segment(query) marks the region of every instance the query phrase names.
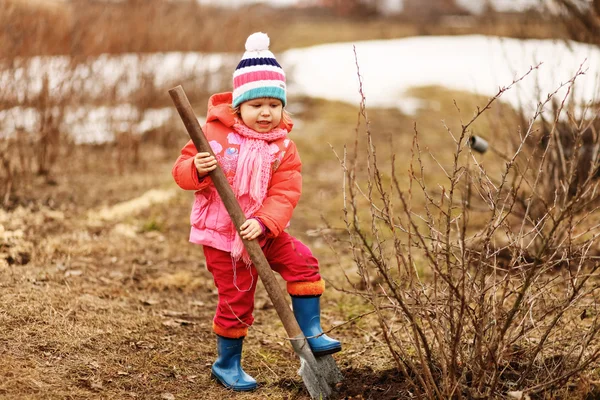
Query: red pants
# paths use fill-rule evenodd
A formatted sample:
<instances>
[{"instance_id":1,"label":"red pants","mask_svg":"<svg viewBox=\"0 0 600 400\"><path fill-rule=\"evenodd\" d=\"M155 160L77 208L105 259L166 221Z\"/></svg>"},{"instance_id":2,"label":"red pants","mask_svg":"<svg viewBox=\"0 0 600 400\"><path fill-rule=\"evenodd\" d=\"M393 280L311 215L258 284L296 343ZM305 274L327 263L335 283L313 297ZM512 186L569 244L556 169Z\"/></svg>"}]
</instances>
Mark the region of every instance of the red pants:
<instances>
[{"instance_id":1,"label":"red pants","mask_svg":"<svg viewBox=\"0 0 600 400\"><path fill-rule=\"evenodd\" d=\"M253 264L249 269L241 260L237 264L234 270L231 254L208 246L204 246L204 253L208 270L212 273L218 292L218 303L213 325L214 331L219 335L231 338L246 336L248 328L253 323L254 295L258 278L258 274ZM272 270L278 272L287 283L288 293L292 295L321 295L324 289L324 284L319 273L318 261L304 244L286 232L282 232L279 236L267 239L262 249Z\"/></svg>"}]
</instances>

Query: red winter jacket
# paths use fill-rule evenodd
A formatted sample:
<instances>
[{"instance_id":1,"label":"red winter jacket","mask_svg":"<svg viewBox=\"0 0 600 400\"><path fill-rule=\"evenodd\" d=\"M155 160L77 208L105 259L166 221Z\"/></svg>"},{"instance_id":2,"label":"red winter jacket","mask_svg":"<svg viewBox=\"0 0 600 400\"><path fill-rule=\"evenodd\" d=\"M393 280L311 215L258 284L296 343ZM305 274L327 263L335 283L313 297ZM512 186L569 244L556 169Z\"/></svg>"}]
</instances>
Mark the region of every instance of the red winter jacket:
<instances>
[{"instance_id":1,"label":"red winter jacket","mask_svg":"<svg viewBox=\"0 0 600 400\"><path fill-rule=\"evenodd\" d=\"M197 152L192 141L189 141L182 150L172 169L172 174L176 182L182 189L195 191L195 199L190 218L191 225L190 242L209 246L229 252L236 232L232 222L210 178L199 179L193 160ZM267 227L267 237L274 237L280 234L288 225L300 197L302 184L301 171L301 161L294 143L288 137L271 142L271 152L274 156L272 176L263 205L254 215L246 217L256 217ZM207 120L203 130L220 165L232 185L235 174L241 138L232 128L238 117L231 111L232 92L213 95L209 100ZM282 122L279 127L290 131L293 125Z\"/></svg>"}]
</instances>

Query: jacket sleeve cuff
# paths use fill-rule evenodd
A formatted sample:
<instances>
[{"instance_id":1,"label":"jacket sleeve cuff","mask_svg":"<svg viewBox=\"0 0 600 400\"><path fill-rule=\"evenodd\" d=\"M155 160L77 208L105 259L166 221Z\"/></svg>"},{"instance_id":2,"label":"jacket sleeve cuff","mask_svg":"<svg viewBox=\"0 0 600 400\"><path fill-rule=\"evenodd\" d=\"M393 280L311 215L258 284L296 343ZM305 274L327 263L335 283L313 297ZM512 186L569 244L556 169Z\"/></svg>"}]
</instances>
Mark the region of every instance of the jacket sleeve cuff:
<instances>
[{"instance_id":1,"label":"jacket sleeve cuff","mask_svg":"<svg viewBox=\"0 0 600 400\"><path fill-rule=\"evenodd\" d=\"M190 173L193 184L195 190L200 190L204 189L209 186L212 181L208 175L205 176L201 178L198 174L198 172L193 161L193 159L191 159L191 169Z\"/></svg>"},{"instance_id":2,"label":"jacket sleeve cuff","mask_svg":"<svg viewBox=\"0 0 600 400\"><path fill-rule=\"evenodd\" d=\"M268 230L264 223L262 222L260 218L256 217L251 217L254 219L260 224L262 231L262 235L264 235L266 234Z\"/></svg>"},{"instance_id":3,"label":"jacket sleeve cuff","mask_svg":"<svg viewBox=\"0 0 600 400\"><path fill-rule=\"evenodd\" d=\"M265 227L265 231L264 233L267 238L273 238L278 236L281 231L275 223L274 221L264 215L259 216L261 217L253 217L258 219Z\"/></svg>"}]
</instances>

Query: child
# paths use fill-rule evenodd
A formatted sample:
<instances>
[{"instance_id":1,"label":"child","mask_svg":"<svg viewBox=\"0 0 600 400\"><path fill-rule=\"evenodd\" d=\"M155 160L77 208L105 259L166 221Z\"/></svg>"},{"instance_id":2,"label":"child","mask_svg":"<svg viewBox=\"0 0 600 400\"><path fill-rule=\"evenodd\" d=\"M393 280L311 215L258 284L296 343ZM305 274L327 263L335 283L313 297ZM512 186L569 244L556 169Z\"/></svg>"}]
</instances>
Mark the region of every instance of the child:
<instances>
[{"instance_id":1,"label":"child","mask_svg":"<svg viewBox=\"0 0 600 400\"><path fill-rule=\"evenodd\" d=\"M324 292L324 282L319 274L318 261L304 244L284 231L288 225L301 193L301 163L295 144L287 136L293 125L285 111L286 99L285 74L268 48L270 40L266 34L259 32L249 36L246 42L246 50L233 75L233 93L214 94L209 100L208 113L204 132L216 157L197 152L191 140L183 149L172 170L175 181L182 189L195 190L195 201L192 209L190 241L203 246L208 270L212 273L218 292L218 304L212 327L216 334L218 357L212 368L212 375L226 387L239 391L254 390L257 385L256 381L241 369L241 356L243 340L253 322L254 294L258 277L240 238L258 241L272 269L280 273L287 283L287 291L291 295L294 314L315 355L331 354L341 350L341 343L321 333L319 296ZM221 166L247 218L238 234L208 174L217 167L217 162Z\"/></svg>"}]
</instances>

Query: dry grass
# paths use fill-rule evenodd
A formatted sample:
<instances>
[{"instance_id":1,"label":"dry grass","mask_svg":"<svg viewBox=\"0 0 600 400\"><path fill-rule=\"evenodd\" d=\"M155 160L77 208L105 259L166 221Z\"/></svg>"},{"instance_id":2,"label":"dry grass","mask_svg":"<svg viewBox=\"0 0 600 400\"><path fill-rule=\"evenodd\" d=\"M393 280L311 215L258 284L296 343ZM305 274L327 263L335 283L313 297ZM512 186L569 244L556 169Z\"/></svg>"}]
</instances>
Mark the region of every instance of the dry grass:
<instances>
[{"instance_id":1,"label":"dry grass","mask_svg":"<svg viewBox=\"0 0 600 400\"><path fill-rule=\"evenodd\" d=\"M22 265L18 261L0 268L3 311L0 315L0 351L3 359L1 393L4 397L45 398L94 398L159 397L161 393L173 393L178 398L191 398L203 390L219 398L307 398L295 371L294 353L284 339L285 333L261 285L257 295L257 321L249 336L244 357L247 370L255 375L261 384L259 392L248 395L230 394L209 380L209 366L214 357L214 339L210 328L216 298L210 274L204 268L201 250L187 242L188 216L191 200L189 194L180 192L175 198L117 219L89 219L89 213L142 196L151 189L174 188L169 172L177 150L155 151L148 145L142 148L143 159L142 168L128 168L120 179L113 164L104 162L112 148L92 147L75 152L70 159L60 159L56 171L64 171L69 165L69 174L59 174L54 185L38 182L36 192L19 192L21 206L6 214L1 223L7 232L24 231L18 245L31 261ZM324 275L331 285L324 298L323 321L326 328L352 320L369 310L362 302L332 289L344 283L337 256L330 252L327 244L314 230L325 226L320 221L323 214L341 225L341 171L327 141L337 148L353 138L357 112L352 106L305 99L305 113L296 115L304 124L294 132L304 163L304 193L290 231L307 242L320 259ZM382 338L372 332L369 316L337 328L332 334L343 341L345 350L337 359L351 386L370 379L376 387L381 372L391 365ZM412 120L395 110L375 111L382 128L394 134L400 142L411 135ZM354 269L350 258L342 259L344 267L350 275ZM174 135L183 146L185 139L181 126ZM428 116L441 121L444 109ZM444 133L441 127L431 136L442 137ZM323 146L315 146L315 139L323 140Z\"/></svg>"},{"instance_id":2,"label":"dry grass","mask_svg":"<svg viewBox=\"0 0 600 400\"><path fill-rule=\"evenodd\" d=\"M565 37L562 28L536 14L513 15L493 14L480 17L451 17L406 15L398 18L355 17L351 18L338 17L321 9L281 9L258 5L229 10L223 10L190 2L168 2L161 0L132 0L121 2L80 0L69 2L57 1L40 1L0 0L0 25L4 27L0 32L0 56L5 57L65 54L78 58L105 53L174 51L239 52L247 35L256 31L266 31L275 39L272 49L277 52L290 48L308 46L322 43L395 38L418 35L481 34L525 38L546 38Z\"/></svg>"},{"instance_id":3,"label":"dry grass","mask_svg":"<svg viewBox=\"0 0 600 400\"><path fill-rule=\"evenodd\" d=\"M425 148L421 140L423 132L415 128L412 147L399 165L408 165L408 183L400 182L398 172L383 152L361 102L360 121L367 126L358 130L355 149L339 157L344 170L344 220L348 235L330 235L331 243L348 241L360 280L356 283L349 275L344 290L370 303L398 370L407 379L407 392L423 398L501 398L505 395L586 398L596 391L586 384L597 378L600 355L598 313L588 314L587 309L597 309L599 224L585 224L586 218L598 219L598 197L599 141L595 120L558 122L563 106L553 109L554 120L547 126L540 121L543 108L551 108L553 94L539 104L536 112L518 134L504 139L516 138L517 145L505 160L502 174L484 168L465 146L478 118L497 102L505 87L495 97L483 103L471 117L462 120L458 130L444 124L451 143ZM431 181L431 165L424 161L429 154L445 174ZM515 130L524 117L504 120ZM439 150L452 154L450 164L438 156ZM472 215L482 212L482 220L472 221ZM579 74L560 86L570 86ZM585 392L573 381L583 383ZM505 109L504 116L516 115Z\"/></svg>"},{"instance_id":4,"label":"dry grass","mask_svg":"<svg viewBox=\"0 0 600 400\"><path fill-rule=\"evenodd\" d=\"M186 138L181 124L174 124L137 141L103 146L75 146L62 137L58 153L39 154L27 141L1 144L27 147L20 153L28 164L14 178L6 210L0 210L0 397L10 399L99 398L140 398L301 399L309 398L296 372L298 364L264 289L259 283L256 300L256 319L244 350L244 368L259 380L260 388L252 394L228 392L209 379L209 369L215 357L215 340L210 326L217 298L210 274L205 269L201 248L187 243L191 195L180 191L163 202L144 202L156 189L168 191L176 188L168 172ZM278 39L272 50L343 40L383 39L418 34L487 33L523 37L549 37L553 32L544 21L514 24L514 17L487 16L498 20L449 21L363 20L317 17L309 11L276 11L258 6L225 15L220 11L188 3L167 6L159 1L129 1L121 4L80 1L35 8L15 0L0 0L0 48L6 61L22 55L70 54L77 63L92 54L175 50L239 52L247 33L263 29ZM302 122L293 133L304 163L304 193L289 231L306 242L318 257L329 288L323 298L323 325L344 343L344 351L335 357L347 378L340 389L340 398L393 399L408 389L407 379L398 372L368 301L337 289L362 283L343 230L343 172L332 149L341 154L345 145L353 147L358 113L357 106L297 97L291 101L305 106L293 116ZM434 185L433 194L441 195L445 175L436 162L446 166L453 161L446 126L455 131L485 99L468 94L424 86L410 94L427 102L414 118L395 110L369 110L379 159L384 165L396 153L396 171L406 171L416 121L423 145L437 157L424 159L427 170L426 180ZM473 125L474 132L489 139L493 148L502 149L510 145L500 139L521 121L511 108L498 104ZM574 393L581 397L595 392L598 371L591 371L588 378L582 376ZM504 161L490 153L476 157L491 174L501 171ZM156 89L136 93L140 109L162 102ZM425 281L432 276L430 263L417 256L414 267ZM37 174L35 157L54 157L48 174ZM50 107L40 99L27 98L37 108ZM321 235L324 230L339 241L331 243ZM107 218L89 218L108 208ZM385 183L391 186L391 171L385 171ZM197 101L197 113L203 112L204 99ZM365 162L364 154L357 157L358 164ZM274 21L266 29L263 20ZM367 206L358 213L370 214ZM138 163L127 162L138 155Z\"/></svg>"},{"instance_id":5,"label":"dry grass","mask_svg":"<svg viewBox=\"0 0 600 400\"><path fill-rule=\"evenodd\" d=\"M56 171L72 171L58 176L51 186L38 181L35 192L24 190L18 194L22 206L4 215L1 222L6 232L24 231L11 242L4 240L3 247L17 241L30 262L16 262L0 267L2 312L0 316L0 352L2 358L0 394L7 398L157 398L169 392L179 398L195 398L200 393L223 399L308 398L296 371L295 355L285 340L285 333L261 285L257 294L257 319L245 346L244 365L258 380L262 387L253 394L232 394L209 379L209 367L216 355L211 323L216 297L210 274L205 270L201 250L187 242L191 194L182 192L165 203L157 203L128 216L100 221L88 218L90 211L96 211L143 196L148 190L174 188L169 172L178 147L159 149L150 144L142 144L142 166L127 168L120 178L114 164L104 162L112 153L112 147L82 147L68 159L59 159ZM358 318L371 310L361 299L332 288L346 286L346 274L355 285L361 282L354 263L342 238L342 170L328 143L337 151L354 143L357 109L348 105L308 99L293 99L305 108L294 116L303 122L293 133L304 163L304 194L291 225L291 233L303 239L320 259L323 274L330 284L323 301L323 326L342 325L330 333L344 342L344 352L335 357L347 378L341 389L346 397L368 392L374 398L391 398L407 388L404 379L392 368L393 362L382 335L373 329L374 315ZM461 123L453 100L466 112L481 98L438 88L416 88L414 96L426 98L436 105L415 117L424 141L435 156L445 160L448 136L442 121L453 127ZM370 113L379 149L382 163L391 156L390 139L394 142L399 171L407 169L406 149L412 138L415 120L395 110L374 110ZM333 253L319 232L322 228L342 239ZM440 181L441 172L433 160L428 160L428 182ZM480 159L489 167L500 166L502 161L487 154ZM182 146L186 140L181 126L174 126L173 137ZM491 135L491 125L483 120L477 131L483 136ZM428 263L419 260L417 267L425 278L430 274Z\"/></svg>"}]
</instances>

